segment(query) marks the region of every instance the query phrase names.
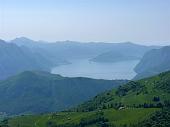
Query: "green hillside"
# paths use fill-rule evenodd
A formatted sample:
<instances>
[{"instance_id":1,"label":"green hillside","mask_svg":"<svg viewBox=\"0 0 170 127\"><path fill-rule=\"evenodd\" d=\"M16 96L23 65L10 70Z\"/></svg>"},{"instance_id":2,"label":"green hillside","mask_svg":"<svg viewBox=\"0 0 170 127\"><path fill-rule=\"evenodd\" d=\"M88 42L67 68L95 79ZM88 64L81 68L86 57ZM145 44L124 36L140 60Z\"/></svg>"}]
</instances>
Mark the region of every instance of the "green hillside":
<instances>
[{"instance_id":1,"label":"green hillside","mask_svg":"<svg viewBox=\"0 0 170 127\"><path fill-rule=\"evenodd\" d=\"M5 122L8 123L9 127L84 127L96 127L100 126L101 122L104 126L109 126L107 125L114 126L122 126L126 124L127 125L131 124L132 126L134 123L138 123L139 119L144 120L144 118L149 118L149 114L150 115L156 111L159 111L159 109L155 108L150 108L146 109L141 108L137 109L127 109L123 110L107 109L101 111L85 112L66 112L54 113L45 115L27 116L23 116L17 117L10 119L7 121L3 121L5 124Z\"/></svg>"},{"instance_id":2,"label":"green hillside","mask_svg":"<svg viewBox=\"0 0 170 127\"><path fill-rule=\"evenodd\" d=\"M115 108L124 107L161 107L165 102L170 100L170 72L165 72L153 77L144 79L137 81L132 81L124 85L119 87L118 89L114 89L110 91L103 93L95 97L94 99L87 102L79 106L76 110L83 111L91 111L97 109L99 109L105 107L111 107Z\"/></svg>"},{"instance_id":3,"label":"green hillside","mask_svg":"<svg viewBox=\"0 0 170 127\"><path fill-rule=\"evenodd\" d=\"M4 112L8 114L12 114L39 113L59 111L63 110L81 103L95 96L100 93L118 86L128 81L120 80L101 80L86 78L79 77L77 78L71 78L63 77L59 75L51 74L46 72L30 71L26 71L22 73L21 73L6 80L2 81L0 81L0 112Z\"/></svg>"},{"instance_id":4,"label":"green hillside","mask_svg":"<svg viewBox=\"0 0 170 127\"><path fill-rule=\"evenodd\" d=\"M64 112L59 112L47 114L29 116L20 116L8 119L3 121L2 124L3 127L63 127L168 127L170 122L170 112L169 108L170 104L170 72L165 72L153 77L136 81L137 82L132 81L128 83L110 91L101 94L97 96L91 100L77 107Z\"/></svg>"}]
</instances>

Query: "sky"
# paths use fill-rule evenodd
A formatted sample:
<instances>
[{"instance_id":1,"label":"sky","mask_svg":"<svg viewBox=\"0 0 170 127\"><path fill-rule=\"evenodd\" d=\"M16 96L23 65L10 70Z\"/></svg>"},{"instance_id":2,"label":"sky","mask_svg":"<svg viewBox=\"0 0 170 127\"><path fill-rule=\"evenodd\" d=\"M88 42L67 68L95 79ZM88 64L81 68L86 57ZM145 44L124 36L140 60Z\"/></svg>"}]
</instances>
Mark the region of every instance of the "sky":
<instances>
[{"instance_id":1,"label":"sky","mask_svg":"<svg viewBox=\"0 0 170 127\"><path fill-rule=\"evenodd\" d=\"M86 42L126 42L128 41L148 45L170 45L170 0L0 0L0 38L6 40L10 40L19 37L24 36L35 40L58 41L68 40Z\"/></svg>"}]
</instances>

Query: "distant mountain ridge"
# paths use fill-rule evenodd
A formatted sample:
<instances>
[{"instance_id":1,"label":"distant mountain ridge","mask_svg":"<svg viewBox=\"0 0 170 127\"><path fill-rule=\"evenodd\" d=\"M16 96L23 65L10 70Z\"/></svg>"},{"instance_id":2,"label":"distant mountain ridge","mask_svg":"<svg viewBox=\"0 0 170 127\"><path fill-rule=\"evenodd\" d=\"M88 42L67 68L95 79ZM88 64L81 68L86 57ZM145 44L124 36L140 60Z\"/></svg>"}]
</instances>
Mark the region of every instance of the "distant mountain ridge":
<instances>
[{"instance_id":1,"label":"distant mountain ridge","mask_svg":"<svg viewBox=\"0 0 170 127\"><path fill-rule=\"evenodd\" d=\"M30 39L23 37L19 38L18 38L11 41L11 43L14 43L20 46L24 46L28 47L32 49L37 48L42 49L47 52L51 55L56 57L59 58L63 58L64 60L75 59L84 59L82 58L88 59L92 59L96 57L101 54L109 52L114 53L114 52L120 54L128 54L125 56L134 56L140 58L144 55L143 54L151 49L158 48L157 46L146 46L135 44L130 42L120 43L106 43L102 42L98 43L93 42L85 43L78 42L72 41L60 41L53 43L46 43L43 41L34 41ZM109 59L113 59L115 58L111 58Z\"/></svg>"},{"instance_id":2,"label":"distant mountain ridge","mask_svg":"<svg viewBox=\"0 0 170 127\"><path fill-rule=\"evenodd\" d=\"M170 46L166 46L164 47L163 47L159 49L154 49L150 51L149 51L144 55L139 64L135 67L135 71L137 72L137 77L136 75L135 79L140 79L146 77L152 76L160 73L166 71L170 70Z\"/></svg>"},{"instance_id":3,"label":"distant mountain ridge","mask_svg":"<svg viewBox=\"0 0 170 127\"><path fill-rule=\"evenodd\" d=\"M43 41L36 41L29 39L25 37L20 37L22 38L17 38L7 43L6 42L1 40L0 47L0 80L24 71L29 70L40 70L51 71L52 68L56 66L70 63L70 61L80 59L88 59L92 61L99 62L112 62L132 60L140 59L143 55L143 54L151 49L155 48L159 48L156 46L144 46L131 43L96 43L91 42L89 43L83 43L70 41L66 41L53 43L47 43Z\"/></svg>"},{"instance_id":4,"label":"distant mountain ridge","mask_svg":"<svg viewBox=\"0 0 170 127\"><path fill-rule=\"evenodd\" d=\"M98 62L102 62L106 63L119 62L123 61L136 60L140 60L141 58L142 57L134 54L122 53L121 53L113 51L109 51L111 52L108 52L101 54L94 58L89 61Z\"/></svg>"},{"instance_id":5,"label":"distant mountain ridge","mask_svg":"<svg viewBox=\"0 0 170 127\"><path fill-rule=\"evenodd\" d=\"M139 60L143 57L144 53L152 49L159 48L158 46L148 46L140 45L129 42L126 42L121 45L121 43L119 47L118 45L106 52L102 53L91 59L91 61L98 62L106 62L104 63L111 62L118 62L132 60Z\"/></svg>"},{"instance_id":6,"label":"distant mountain ridge","mask_svg":"<svg viewBox=\"0 0 170 127\"><path fill-rule=\"evenodd\" d=\"M75 78L71 78L63 77L59 75L51 74L47 72L33 71L26 71L17 75L7 79L7 80L0 81L0 112L5 112L8 114L13 114L36 113L40 113L60 111L69 107L82 103L82 102L87 100L101 92L103 92L112 88L120 85L127 82L126 80L101 80L79 77Z\"/></svg>"}]
</instances>

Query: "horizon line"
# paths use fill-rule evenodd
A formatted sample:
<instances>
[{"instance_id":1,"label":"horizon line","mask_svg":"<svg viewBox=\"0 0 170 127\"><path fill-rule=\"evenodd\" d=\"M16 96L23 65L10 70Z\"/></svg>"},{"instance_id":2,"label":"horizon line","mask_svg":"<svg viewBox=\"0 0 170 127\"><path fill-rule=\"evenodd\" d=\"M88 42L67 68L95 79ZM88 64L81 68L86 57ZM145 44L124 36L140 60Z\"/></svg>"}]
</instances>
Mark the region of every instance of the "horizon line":
<instances>
[{"instance_id":1,"label":"horizon line","mask_svg":"<svg viewBox=\"0 0 170 127\"><path fill-rule=\"evenodd\" d=\"M139 45L144 46L170 46L170 44L164 45L166 44L155 44L157 45L151 44L141 44L144 42L140 42L136 43L132 41L122 41L118 42L114 41L87 41L73 40L68 40L70 39L63 40L49 41L41 39L33 39L29 37L21 36L19 37L18 37L11 39L4 39L0 38L0 40L2 40L9 43L14 40L19 39L27 40L41 43L59 43L66 42L81 43L103 43L108 44L106 43L111 44L117 44L126 43Z\"/></svg>"}]
</instances>

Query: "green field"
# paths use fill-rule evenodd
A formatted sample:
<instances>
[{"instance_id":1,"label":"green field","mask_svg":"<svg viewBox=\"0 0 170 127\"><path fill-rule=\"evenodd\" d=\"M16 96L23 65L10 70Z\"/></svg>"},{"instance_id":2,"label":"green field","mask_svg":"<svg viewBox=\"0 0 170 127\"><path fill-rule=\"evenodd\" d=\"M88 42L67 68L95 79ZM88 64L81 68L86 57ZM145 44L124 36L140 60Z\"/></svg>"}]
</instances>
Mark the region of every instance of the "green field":
<instances>
[{"instance_id":1,"label":"green field","mask_svg":"<svg viewBox=\"0 0 170 127\"><path fill-rule=\"evenodd\" d=\"M157 108L150 108L146 109L142 108L134 108L132 109L121 109L123 110L107 109L102 111L84 112L64 112L56 113L45 115L26 116L22 116L13 118L14 119L9 119L8 123L9 127L45 127L50 126L48 127L59 126L66 126L76 125L80 124L81 120L83 119L90 120L96 117L97 113L99 112L103 112L103 117L107 119L108 119L108 123L112 125L113 124L117 126L117 127L122 126L126 124L127 125L136 124L141 121L145 119L150 116L150 115L156 111L161 110ZM97 124L92 124L94 125L88 125L91 126L97 127Z\"/></svg>"}]
</instances>

